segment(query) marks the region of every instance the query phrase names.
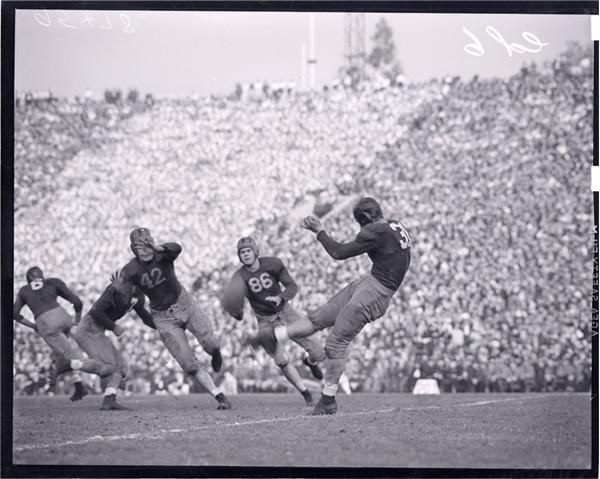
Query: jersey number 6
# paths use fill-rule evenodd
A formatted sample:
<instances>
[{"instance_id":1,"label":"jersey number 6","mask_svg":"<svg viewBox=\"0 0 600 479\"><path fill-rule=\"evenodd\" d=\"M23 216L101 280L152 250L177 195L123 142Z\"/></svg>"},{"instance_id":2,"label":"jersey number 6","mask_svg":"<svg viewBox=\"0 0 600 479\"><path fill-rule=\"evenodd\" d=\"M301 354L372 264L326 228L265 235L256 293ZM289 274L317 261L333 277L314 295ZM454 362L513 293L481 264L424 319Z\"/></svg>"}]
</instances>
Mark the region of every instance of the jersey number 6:
<instances>
[{"instance_id":1,"label":"jersey number 6","mask_svg":"<svg viewBox=\"0 0 600 479\"><path fill-rule=\"evenodd\" d=\"M260 275L260 279L256 277L253 277L248 280L248 284L250 288L253 293L258 293L264 289L269 289L273 285L273 281L267 273L263 273Z\"/></svg>"}]
</instances>

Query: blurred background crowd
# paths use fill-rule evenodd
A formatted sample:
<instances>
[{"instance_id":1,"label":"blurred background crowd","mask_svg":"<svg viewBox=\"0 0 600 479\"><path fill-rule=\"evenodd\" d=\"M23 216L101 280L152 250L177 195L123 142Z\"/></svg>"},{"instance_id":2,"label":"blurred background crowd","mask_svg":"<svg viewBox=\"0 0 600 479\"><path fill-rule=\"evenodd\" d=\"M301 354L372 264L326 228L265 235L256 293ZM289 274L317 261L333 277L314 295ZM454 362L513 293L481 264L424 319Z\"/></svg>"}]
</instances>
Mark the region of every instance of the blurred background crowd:
<instances>
[{"instance_id":1,"label":"blurred background crowd","mask_svg":"<svg viewBox=\"0 0 600 479\"><path fill-rule=\"evenodd\" d=\"M365 194L379 199L386 217L401 220L413 237L412 265L386 316L366 327L350 346L346 373L353 391L411 391L418 378L435 378L443 392L588 391L591 379L592 196L589 191L589 168L592 156L593 80L593 50L574 44L552 63L528 66L509 78L481 79L444 78L421 83L375 81L349 85L343 82L318 91L263 88L244 95L142 100L49 99L17 103L15 110L15 291L25 283L25 269L38 264L48 277L60 277L82 298L85 313L107 285L111 273L130 259L128 231L137 226L148 226L158 242L177 241L184 247L175 267L180 280L210 317L221 341L225 364L217 383L228 373L236 377L240 391L285 391L288 386L267 354L241 346L242 333L257 327L249 310L240 324L223 313L218 301L224 287L239 264L234 246L241 236L251 234L258 240L262 254L279 256L301 287L292 305L303 314L319 306L348 282L368 272L371 262L365 257L335 263L311 235L297 226L300 218L311 211L321 216L327 230L338 240L352 240L358 230L351 213L353 201ZM195 390L155 334L132 314L121 320L127 331L117 340L130 364L128 391L178 394ZM15 324L14 349L15 394L48 394L49 349L32 330ZM197 345L197 354L209 369L210 357ZM292 344L290 355L299 365L300 350ZM90 387L98 389L97 380L84 376ZM69 387L64 379L56 385L59 392ZM307 368L299 366L302 376L309 377Z\"/></svg>"}]
</instances>

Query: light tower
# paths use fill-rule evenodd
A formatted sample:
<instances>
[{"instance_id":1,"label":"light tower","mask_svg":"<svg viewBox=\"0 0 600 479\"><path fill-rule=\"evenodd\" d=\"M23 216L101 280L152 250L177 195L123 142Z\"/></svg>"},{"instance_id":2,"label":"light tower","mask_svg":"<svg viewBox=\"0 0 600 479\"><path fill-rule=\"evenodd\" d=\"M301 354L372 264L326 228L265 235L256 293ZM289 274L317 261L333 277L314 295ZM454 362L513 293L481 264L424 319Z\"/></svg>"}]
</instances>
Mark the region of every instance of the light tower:
<instances>
[{"instance_id":1,"label":"light tower","mask_svg":"<svg viewBox=\"0 0 600 479\"><path fill-rule=\"evenodd\" d=\"M352 77L356 76L360 79L364 78L365 60L365 20L364 13L346 13L344 20L344 45L345 67L346 72L350 73Z\"/></svg>"},{"instance_id":2,"label":"light tower","mask_svg":"<svg viewBox=\"0 0 600 479\"><path fill-rule=\"evenodd\" d=\"M316 82L316 64L317 60L316 56L315 39L315 15L312 11L309 15L309 49L307 63L309 79L309 85L310 89L314 89Z\"/></svg>"}]
</instances>

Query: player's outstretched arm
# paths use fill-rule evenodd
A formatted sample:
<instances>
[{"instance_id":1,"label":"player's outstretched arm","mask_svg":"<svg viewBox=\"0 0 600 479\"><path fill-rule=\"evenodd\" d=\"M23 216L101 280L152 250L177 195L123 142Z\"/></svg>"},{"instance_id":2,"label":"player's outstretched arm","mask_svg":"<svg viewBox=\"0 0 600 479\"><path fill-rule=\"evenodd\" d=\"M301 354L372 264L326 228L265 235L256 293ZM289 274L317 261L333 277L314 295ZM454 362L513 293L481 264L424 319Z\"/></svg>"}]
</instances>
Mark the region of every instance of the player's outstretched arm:
<instances>
[{"instance_id":1,"label":"player's outstretched arm","mask_svg":"<svg viewBox=\"0 0 600 479\"><path fill-rule=\"evenodd\" d=\"M336 260L342 260L363 254L371 250L374 246L374 242L370 241L353 241L345 243L340 243L331 238L324 230L319 219L312 215L308 215L303 221L301 225L304 228L316 233L316 237L330 256Z\"/></svg>"},{"instance_id":2,"label":"player's outstretched arm","mask_svg":"<svg viewBox=\"0 0 600 479\"><path fill-rule=\"evenodd\" d=\"M148 244L156 253L160 253L168 257L173 260L177 258L182 251L182 247L177 243L173 242L169 242L161 245L156 246L150 243Z\"/></svg>"}]
</instances>

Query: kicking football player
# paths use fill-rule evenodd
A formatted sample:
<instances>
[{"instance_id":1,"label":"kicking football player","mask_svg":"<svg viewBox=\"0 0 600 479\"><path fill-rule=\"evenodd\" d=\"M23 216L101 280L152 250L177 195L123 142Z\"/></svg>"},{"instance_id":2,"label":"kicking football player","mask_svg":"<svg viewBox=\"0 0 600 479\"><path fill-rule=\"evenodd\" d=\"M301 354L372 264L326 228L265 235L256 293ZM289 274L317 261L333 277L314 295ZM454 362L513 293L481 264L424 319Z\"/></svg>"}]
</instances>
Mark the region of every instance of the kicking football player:
<instances>
[{"instance_id":1,"label":"kicking football player","mask_svg":"<svg viewBox=\"0 0 600 479\"><path fill-rule=\"evenodd\" d=\"M197 339L201 345L212 357L211 364L214 371L218 372L223 364L218 341L214 334L207 315L197 306L193 299L177 279L174 267L174 262L183 249L179 244L171 242L156 246L148 228L136 228L130 234L130 246L135 256L123 269L123 281L136 286L149 298L151 312L159 335L165 346L187 374L196 379L218 401L218 409L231 409L231 404L224 394L217 388L208 372L203 370L186 337L185 330L189 330Z\"/></svg>"},{"instance_id":2,"label":"kicking football player","mask_svg":"<svg viewBox=\"0 0 600 479\"><path fill-rule=\"evenodd\" d=\"M243 320L243 298L248 298L257 321L259 330L271 325L284 324L290 324L300 319L300 315L289 303L297 293L298 289L297 285L280 259L275 257L259 256L259 249L254 239L250 237L242 237L237 244L238 258L243 265L235 272L226 291L233 291L242 297L242 302L224 301L225 309L238 321ZM313 405L311 393L303 382L296 369L289 361L283 344L277 344L274 352L268 352L285 377L302 395L307 405ZM323 379L323 375L317 363L325 360L325 351L315 338L307 337L302 337L293 340L298 344L309 354L302 359L304 363L309 367L314 377L319 380ZM235 310L229 306L235 304ZM282 292L281 285L285 288Z\"/></svg>"},{"instance_id":3,"label":"kicking football player","mask_svg":"<svg viewBox=\"0 0 600 479\"><path fill-rule=\"evenodd\" d=\"M331 327L325 346L325 381L322 395L311 414L316 415L337 413L337 404L335 398L339 381L344 369L345 356L348 345L366 324L379 318L385 313L394 294L401 284L410 265L410 255L411 239L405 227L398 221L385 219L380 206L377 201L369 197L363 197L357 202L353 210L353 215L361 228L355 240L345 243L340 243L332 239L324 230L319 219L313 215L305 217L302 227L316 233L316 237L330 256L336 260L342 260L367 253L373 264L370 274L354 281L340 291L310 317L287 325L279 325L275 328L265 328L247 339L251 345L262 345L267 351L274 350L278 342L284 342L290 338L304 337L324 328Z\"/></svg>"},{"instance_id":4,"label":"kicking football player","mask_svg":"<svg viewBox=\"0 0 600 479\"><path fill-rule=\"evenodd\" d=\"M52 350L54 359L52 382L59 375L72 370L87 372L103 377L111 375L114 371L114 366L103 364L97 360L85 358L81 350L69 340L68 336L73 325L73 320L67 312L57 301L58 295L73 304L75 312L75 322L79 322L82 309L82 301L58 278L44 278L43 272L39 267L35 266L28 269L26 273L27 284L18 291L13 311L15 321L33 329L40 335ZM78 374L74 380L75 391L70 400L76 401L83 398L87 392ZM25 319L20 312L26 304L34 315L34 322Z\"/></svg>"},{"instance_id":5,"label":"kicking football player","mask_svg":"<svg viewBox=\"0 0 600 479\"><path fill-rule=\"evenodd\" d=\"M127 367L122 354L104 332L110 330L118 337L125 331L116 321L123 317L126 313L133 309L146 325L156 330L152 316L144 307L144 296L138 289L123 281L122 271L117 271L111 278L111 282L81 321L73 328L71 335L83 351L87 353L89 357L113 366L115 371L109 376L106 384L105 393L100 410L131 410L117 403L116 398L118 388L124 382L127 375Z\"/></svg>"}]
</instances>

